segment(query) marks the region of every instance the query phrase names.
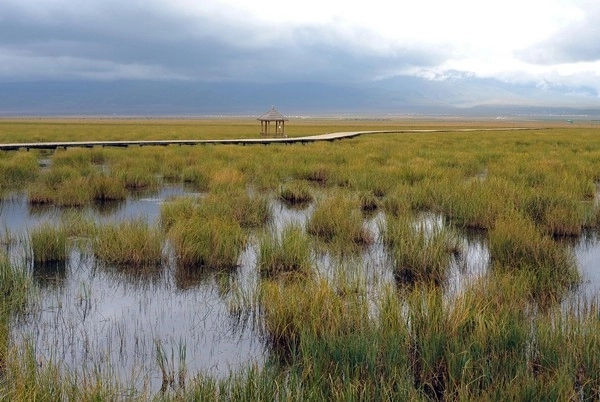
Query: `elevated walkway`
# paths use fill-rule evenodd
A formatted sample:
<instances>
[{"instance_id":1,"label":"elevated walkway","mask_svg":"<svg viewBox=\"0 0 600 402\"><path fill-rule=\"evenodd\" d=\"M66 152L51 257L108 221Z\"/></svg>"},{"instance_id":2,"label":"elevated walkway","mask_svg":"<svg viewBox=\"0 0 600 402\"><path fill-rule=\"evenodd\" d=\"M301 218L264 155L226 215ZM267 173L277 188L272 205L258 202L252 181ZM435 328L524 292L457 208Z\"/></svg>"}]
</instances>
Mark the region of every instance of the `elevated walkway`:
<instances>
[{"instance_id":1,"label":"elevated walkway","mask_svg":"<svg viewBox=\"0 0 600 402\"><path fill-rule=\"evenodd\" d=\"M258 138L236 139L196 140L145 140L101 141L59 142L10 143L0 144L0 151L6 151L24 149L28 150L35 149L51 150L72 148L115 147L144 146L194 145L216 144L245 145L294 144L302 144L321 141L333 141L357 137L361 135L372 134L399 133L419 133L452 132L493 131L502 131L531 130L534 128L479 128L457 129L409 129L387 130L357 131L330 133L310 136L282 138Z\"/></svg>"}]
</instances>

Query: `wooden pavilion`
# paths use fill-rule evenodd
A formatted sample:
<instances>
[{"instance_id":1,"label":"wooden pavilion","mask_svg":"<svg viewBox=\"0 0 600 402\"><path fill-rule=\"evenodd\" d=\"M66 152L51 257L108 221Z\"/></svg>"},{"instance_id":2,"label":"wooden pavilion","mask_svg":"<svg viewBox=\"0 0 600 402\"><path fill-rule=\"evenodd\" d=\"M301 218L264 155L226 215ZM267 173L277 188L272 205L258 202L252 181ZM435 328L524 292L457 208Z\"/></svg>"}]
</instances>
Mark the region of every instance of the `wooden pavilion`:
<instances>
[{"instance_id":1,"label":"wooden pavilion","mask_svg":"<svg viewBox=\"0 0 600 402\"><path fill-rule=\"evenodd\" d=\"M274 136L285 136L285 121L289 121L280 112L276 110L274 106L270 110L262 115L258 119L261 123L261 136L267 136L271 135L270 128L271 122L275 122L275 129Z\"/></svg>"}]
</instances>

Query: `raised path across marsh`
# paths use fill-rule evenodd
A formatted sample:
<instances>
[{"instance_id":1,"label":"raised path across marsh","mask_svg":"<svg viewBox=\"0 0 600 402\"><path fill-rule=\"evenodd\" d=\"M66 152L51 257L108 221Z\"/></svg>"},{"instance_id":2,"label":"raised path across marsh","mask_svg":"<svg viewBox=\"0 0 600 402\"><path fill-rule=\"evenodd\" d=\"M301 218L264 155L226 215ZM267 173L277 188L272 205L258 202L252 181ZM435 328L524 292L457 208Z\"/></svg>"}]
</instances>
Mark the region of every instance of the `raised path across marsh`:
<instances>
[{"instance_id":1,"label":"raised path across marsh","mask_svg":"<svg viewBox=\"0 0 600 402\"><path fill-rule=\"evenodd\" d=\"M368 134L407 133L461 132L484 131L501 131L530 130L534 128L516 127L508 128L487 128L445 129L408 129L386 130L356 131L330 133L318 135L298 137L275 137L232 139L190 140L133 140L111 141L88 141L66 142L44 142L22 143L10 143L0 144L0 151L6 151L24 149L28 150L33 149L37 149L54 150L60 148L66 149L78 147L82 148L105 147L153 146L186 145L220 144L243 145L254 145L259 144L264 145L275 144L302 144L323 141L333 141L351 138Z\"/></svg>"}]
</instances>

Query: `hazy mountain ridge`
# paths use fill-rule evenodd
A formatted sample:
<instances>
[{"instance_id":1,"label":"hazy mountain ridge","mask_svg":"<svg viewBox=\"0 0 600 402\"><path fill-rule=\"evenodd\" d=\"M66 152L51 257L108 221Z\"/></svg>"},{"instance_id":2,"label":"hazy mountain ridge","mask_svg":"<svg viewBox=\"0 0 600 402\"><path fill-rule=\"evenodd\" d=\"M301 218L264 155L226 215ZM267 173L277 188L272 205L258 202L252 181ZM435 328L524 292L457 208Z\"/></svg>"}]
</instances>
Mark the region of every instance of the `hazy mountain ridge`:
<instances>
[{"instance_id":1,"label":"hazy mountain ridge","mask_svg":"<svg viewBox=\"0 0 600 402\"><path fill-rule=\"evenodd\" d=\"M590 88L565 88L546 86L507 84L493 79L457 78L436 81L413 77L395 77L375 82L356 84L288 83L245 83L217 82L213 83L174 81L55 81L0 83L0 115L139 115L143 116L162 115L260 115L273 104L285 114L300 115L360 114L365 115L442 114L496 114L543 113L600 115L600 97Z\"/></svg>"}]
</instances>

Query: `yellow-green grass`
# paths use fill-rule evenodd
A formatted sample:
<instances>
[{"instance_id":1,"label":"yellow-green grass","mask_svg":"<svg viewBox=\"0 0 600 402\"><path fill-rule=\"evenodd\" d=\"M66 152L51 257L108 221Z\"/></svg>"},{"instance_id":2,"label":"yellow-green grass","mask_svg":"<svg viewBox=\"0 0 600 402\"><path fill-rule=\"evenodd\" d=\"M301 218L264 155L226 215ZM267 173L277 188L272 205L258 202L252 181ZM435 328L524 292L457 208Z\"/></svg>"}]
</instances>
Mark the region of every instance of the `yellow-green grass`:
<instances>
[{"instance_id":1,"label":"yellow-green grass","mask_svg":"<svg viewBox=\"0 0 600 402\"><path fill-rule=\"evenodd\" d=\"M551 237L555 235L578 236L584 228L598 225L600 213L595 198L595 185L600 179L600 139L597 128L561 127L546 130L415 134L378 134L332 143L291 146L215 146L79 150L50 154L51 168L32 168L41 153L6 153L0 163L15 162L13 178L7 180L6 186L71 183L102 165L102 174L120 182L126 170L140 171L157 182L168 180L194 182L197 173L206 196L165 203L160 220L179 263L190 268L235 266L251 227L265 226L266 194L276 194L284 184L303 182L318 199L307 226L317 238L347 244L354 244L353 228L362 227L360 194L373 194L391 222L418 211L431 211L456 226L482 228L492 258L491 270L455 295L425 279L410 287L392 287L377 292L356 284L339 285L315 276L295 276L288 281L278 281L278 275L258 282L259 306L255 312L264 319L265 336L275 347L264 367L241 370L222 380L203 373L188 381L184 395L163 395L162 399L295 400L497 400L501 399L556 400L591 400L598 396L598 306L590 299L578 306L560 309L565 291L579 283L572 255ZM249 137L257 122L106 122L65 121L55 122L0 123L0 137L9 138L14 127L23 139L37 135L49 139L161 139L182 137L198 130L198 136L232 138L245 130ZM0 399L118 399L127 393L127 384L119 387L108 374L89 382L36 365L36 360L19 354L10 347L5 356L8 375ZM425 127L425 123L327 121L290 123L290 135L410 125ZM317 216L332 215L329 226L314 223ZM331 227L332 237L318 234L317 227ZM73 232L89 233L90 228L73 224ZM341 232L332 221L352 222ZM141 392L130 397L144 400L153 397ZM24 173L19 173L17 156L23 158ZM448 248L439 260L448 261ZM544 301L543 309L531 304Z\"/></svg>"},{"instance_id":2,"label":"yellow-green grass","mask_svg":"<svg viewBox=\"0 0 600 402\"><path fill-rule=\"evenodd\" d=\"M166 233L177 221L188 219L194 214L198 213L199 209L199 200L193 197L178 197L166 201L161 205L160 216L160 220L162 228Z\"/></svg>"},{"instance_id":3,"label":"yellow-green grass","mask_svg":"<svg viewBox=\"0 0 600 402\"><path fill-rule=\"evenodd\" d=\"M235 268L238 263L239 256L245 244L246 236L238 222L228 217L210 216L204 216L200 214L194 214L189 217L177 220L170 229L168 235L171 242L178 265L183 268L196 270L207 269L217 269L222 270Z\"/></svg>"},{"instance_id":4,"label":"yellow-green grass","mask_svg":"<svg viewBox=\"0 0 600 402\"><path fill-rule=\"evenodd\" d=\"M278 276L288 274L309 275L312 267L310 238L299 225L288 225L282 231L281 235L271 234L266 234L260 241L258 261L258 271L265 276Z\"/></svg>"},{"instance_id":5,"label":"yellow-green grass","mask_svg":"<svg viewBox=\"0 0 600 402\"><path fill-rule=\"evenodd\" d=\"M300 181L298 182L294 182L288 183L282 186L279 190L278 197L286 203L286 204L294 206L303 206L313 201L314 198L311 191L309 187L306 183Z\"/></svg>"},{"instance_id":6,"label":"yellow-green grass","mask_svg":"<svg viewBox=\"0 0 600 402\"><path fill-rule=\"evenodd\" d=\"M17 189L26 183L31 181L37 176L39 171L38 160L37 161L38 155L33 152L20 152L8 153L4 153L0 154L0 195L8 191Z\"/></svg>"},{"instance_id":7,"label":"yellow-green grass","mask_svg":"<svg viewBox=\"0 0 600 402\"><path fill-rule=\"evenodd\" d=\"M127 195L125 185L121 179L95 172L83 174L70 167L65 166L63 167L55 167L41 175L41 181L30 186L28 194L28 200L30 204L50 204L63 207L75 207L88 205L94 202L101 202L119 200L125 199Z\"/></svg>"},{"instance_id":8,"label":"yellow-green grass","mask_svg":"<svg viewBox=\"0 0 600 402\"><path fill-rule=\"evenodd\" d=\"M352 301L339 294L333 286L325 281L311 278L307 279L303 278L293 282L268 280L262 283L260 291L261 298L260 303L264 315L265 333L271 343L277 347L281 347L285 353L292 351L301 346L301 341L304 336L321 338L332 336L338 336L358 330L368 322L368 306L359 299Z\"/></svg>"},{"instance_id":9,"label":"yellow-green grass","mask_svg":"<svg viewBox=\"0 0 600 402\"><path fill-rule=\"evenodd\" d=\"M94 255L99 259L107 263L125 267L136 267L153 266L161 263L162 259L163 235L158 225L154 226L148 223L147 219L143 218L124 220L123 222L113 222L100 225L97 229L95 237L92 244Z\"/></svg>"},{"instance_id":10,"label":"yellow-green grass","mask_svg":"<svg viewBox=\"0 0 600 402\"><path fill-rule=\"evenodd\" d=\"M262 227L272 220L272 211L268 200L265 195L257 194L249 194L247 190L235 187L232 189L227 189L212 193L200 200L198 212L204 216L218 216L232 219L238 223L244 228Z\"/></svg>"},{"instance_id":11,"label":"yellow-green grass","mask_svg":"<svg viewBox=\"0 0 600 402\"><path fill-rule=\"evenodd\" d=\"M453 256L460 252L457 235L451 228L424 220L419 221L410 216L396 217L388 215L383 232L383 238L392 259L395 277L399 282L412 284L420 282L431 283L439 285L445 282Z\"/></svg>"},{"instance_id":12,"label":"yellow-green grass","mask_svg":"<svg viewBox=\"0 0 600 402\"><path fill-rule=\"evenodd\" d=\"M29 239L32 255L32 260L36 263L61 262L66 261L68 256L67 241L67 236L64 228L50 223L45 223L31 230L29 234Z\"/></svg>"},{"instance_id":13,"label":"yellow-green grass","mask_svg":"<svg viewBox=\"0 0 600 402\"><path fill-rule=\"evenodd\" d=\"M5 254L1 253L0 256L0 397L4 386L3 377L6 371L10 342L10 321L15 312L21 311L27 301L31 285L30 277L26 273L25 269L14 265Z\"/></svg>"},{"instance_id":14,"label":"yellow-green grass","mask_svg":"<svg viewBox=\"0 0 600 402\"><path fill-rule=\"evenodd\" d=\"M22 119L18 120L4 119L0 121L0 143L68 141L113 140L199 139L221 139L254 138L260 137L260 124L254 119L230 118L212 119L117 119L74 119ZM293 119L285 126L288 136L300 136L322 134L329 132L381 129L394 129L400 126L405 128L422 127L428 128L443 127L445 123L437 124L429 122L381 121L350 119L323 119L302 121Z\"/></svg>"},{"instance_id":15,"label":"yellow-green grass","mask_svg":"<svg viewBox=\"0 0 600 402\"><path fill-rule=\"evenodd\" d=\"M496 222L489 235L489 247L494 269L516 271L522 271L529 275L535 297L539 299L559 299L573 286L579 282L580 276L572 251L557 243L547 235L541 232L530 219L517 213L512 213L501 217Z\"/></svg>"},{"instance_id":16,"label":"yellow-green grass","mask_svg":"<svg viewBox=\"0 0 600 402\"><path fill-rule=\"evenodd\" d=\"M372 243L374 239L373 234L368 231L363 224L363 219L360 212L358 200L342 193L338 193L318 201L312 215L307 223L307 232L328 243L332 243L338 245L367 245Z\"/></svg>"}]
</instances>

